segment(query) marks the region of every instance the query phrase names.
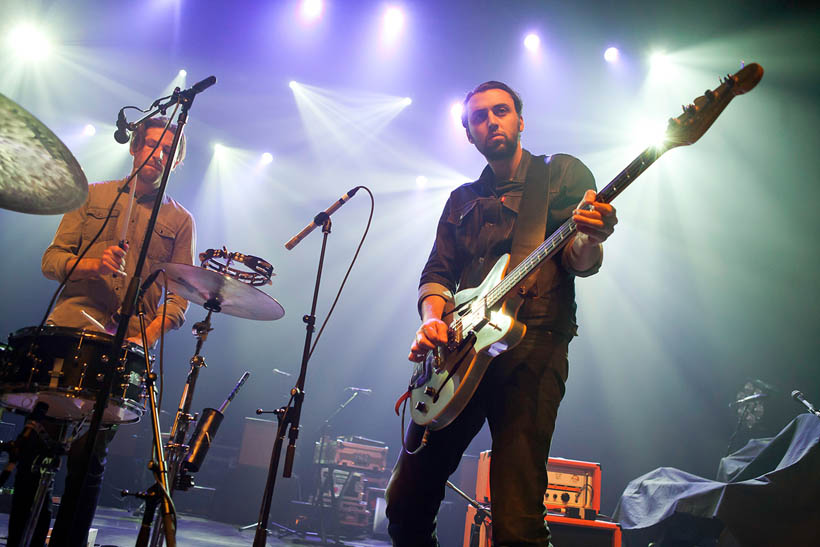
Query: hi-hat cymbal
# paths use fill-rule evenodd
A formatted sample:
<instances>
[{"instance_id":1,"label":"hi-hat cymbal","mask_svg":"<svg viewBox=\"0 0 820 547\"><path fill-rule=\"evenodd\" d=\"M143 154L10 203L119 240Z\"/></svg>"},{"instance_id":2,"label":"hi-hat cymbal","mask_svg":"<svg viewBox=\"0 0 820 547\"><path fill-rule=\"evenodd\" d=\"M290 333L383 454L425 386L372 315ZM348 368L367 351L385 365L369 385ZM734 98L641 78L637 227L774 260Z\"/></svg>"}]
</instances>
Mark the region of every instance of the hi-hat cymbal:
<instances>
[{"instance_id":1,"label":"hi-hat cymbal","mask_svg":"<svg viewBox=\"0 0 820 547\"><path fill-rule=\"evenodd\" d=\"M195 304L202 305L209 309L233 316L255 320L276 320L284 316L284 309L275 299L255 287L239 281L231 276L219 273L205 268L187 264L170 263L156 265L155 270L164 269L167 277L169 290Z\"/></svg>"},{"instance_id":2,"label":"hi-hat cymbal","mask_svg":"<svg viewBox=\"0 0 820 547\"><path fill-rule=\"evenodd\" d=\"M0 208L26 213L41 214L60 214L76 209L85 201L88 191L88 182L78 162L60 139L35 117L10 99L0 94Z\"/></svg>"}]
</instances>

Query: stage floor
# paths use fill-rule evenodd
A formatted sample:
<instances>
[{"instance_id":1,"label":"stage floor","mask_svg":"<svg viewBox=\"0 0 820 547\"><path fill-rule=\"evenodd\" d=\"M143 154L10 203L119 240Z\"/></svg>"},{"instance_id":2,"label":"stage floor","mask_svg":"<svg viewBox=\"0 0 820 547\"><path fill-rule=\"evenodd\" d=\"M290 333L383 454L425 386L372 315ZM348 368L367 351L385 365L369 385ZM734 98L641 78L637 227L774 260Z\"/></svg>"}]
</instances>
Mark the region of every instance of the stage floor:
<instances>
[{"instance_id":1,"label":"stage floor","mask_svg":"<svg viewBox=\"0 0 820 547\"><path fill-rule=\"evenodd\" d=\"M241 546L246 547L252 545L256 529L240 531L235 526L198 517L181 514L178 518L178 530L176 538L178 547L228 547ZM120 509L100 507L97 511L92 527L98 529L95 545L123 547L135 545L142 517L133 516L130 512ZM267 546L321 545L323 541L317 536L313 535L303 538L292 536L281 538L272 533L267 540ZM389 541L365 538L358 539L342 538L341 543L355 547L382 547L390 545ZM8 521L8 513L0 513L0 545L4 545ZM328 538L327 544L336 545L335 538Z\"/></svg>"}]
</instances>

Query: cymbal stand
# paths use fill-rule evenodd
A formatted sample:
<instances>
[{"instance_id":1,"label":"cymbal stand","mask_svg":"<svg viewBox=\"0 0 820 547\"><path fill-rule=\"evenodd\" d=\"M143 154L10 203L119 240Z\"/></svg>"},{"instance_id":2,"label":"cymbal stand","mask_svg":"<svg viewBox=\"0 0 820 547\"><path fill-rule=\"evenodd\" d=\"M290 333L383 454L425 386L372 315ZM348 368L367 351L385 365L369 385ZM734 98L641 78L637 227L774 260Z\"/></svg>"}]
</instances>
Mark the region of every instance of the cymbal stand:
<instances>
[{"instance_id":1,"label":"cymbal stand","mask_svg":"<svg viewBox=\"0 0 820 547\"><path fill-rule=\"evenodd\" d=\"M322 272L328 236L331 231L331 222L328 213L320 212L313 221L322 225L323 237L310 314L302 317L306 330L300 373L295 386L291 390L291 396L287 405L274 411L280 421L272 450L267 480L253 543L253 547L265 547L267 538L271 505L286 431L288 431L289 442L286 453L283 477L288 479L291 475L296 441L298 437L301 411L305 393L304 389L313 332L315 327L315 315Z\"/></svg>"},{"instance_id":2,"label":"cymbal stand","mask_svg":"<svg viewBox=\"0 0 820 547\"><path fill-rule=\"evenodd\" d=\"M145 352L146 387L151 417L153 445L153 460L149 462L148 467L154 475L155 483L144 492L130 492L124 489L121 493L122 497L130 495L144 500L145 507L141 524L136 543L137 547L147 547L151 534L151 527L154 520L157 505L161 503L161 512L160 516L163 526L157 524L156 528L160 533L164 533L168 547L176 547L176 520L175 511L170 495L167 463L163 450L159 420L159 409L157 405L155 384L157 376L152 369L148 352ZM144 310L142 304L140 295L137 301L137 310L143 342L146 338Z\"/></svg>"},{"instance_id":3,"label":"cymbal stand","mask_svg":"<svg viewBox=\"0 0 820 547\"><path fill-rule=\"evenodd\" d=\"M190 369L166 447L166 452L168 456L168 492L172 497L174 491L178 486L184 490L193 485L192 478L182 470L182 464L190 447L185 442L190 424L196 420L196 416L190 414L196 384L200 369L207 366L204 359L200 354L203 344L212 330L210 321L213 312L219 312L221 308L218 302L214 300L209 300L204 304L207 314L204 320L194 324L192 331L197 340L194 354L190 360ZM151 547L158 547L162 545L162 526L156 526L152 536Z\"/></svg>"}]
</instances>

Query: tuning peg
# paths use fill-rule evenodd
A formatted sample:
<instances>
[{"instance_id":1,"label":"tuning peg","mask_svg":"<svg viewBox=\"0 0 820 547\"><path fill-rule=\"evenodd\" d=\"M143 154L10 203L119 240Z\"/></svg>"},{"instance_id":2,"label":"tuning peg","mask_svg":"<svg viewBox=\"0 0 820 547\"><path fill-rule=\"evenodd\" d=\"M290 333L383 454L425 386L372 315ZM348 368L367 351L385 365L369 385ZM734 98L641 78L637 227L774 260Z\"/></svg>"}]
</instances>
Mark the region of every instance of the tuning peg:
<instances>
[{"instance_id":1,"label":"tuning peg","mask_svg":"<svg viewBox=\"0 0 820 547\"><path fill-rule=\"evenodd\" d=\"M715 92L712 90L707 89L704 93L704 95L709 101L714 100L715 96Z\"/></svg>"}]
</instances>

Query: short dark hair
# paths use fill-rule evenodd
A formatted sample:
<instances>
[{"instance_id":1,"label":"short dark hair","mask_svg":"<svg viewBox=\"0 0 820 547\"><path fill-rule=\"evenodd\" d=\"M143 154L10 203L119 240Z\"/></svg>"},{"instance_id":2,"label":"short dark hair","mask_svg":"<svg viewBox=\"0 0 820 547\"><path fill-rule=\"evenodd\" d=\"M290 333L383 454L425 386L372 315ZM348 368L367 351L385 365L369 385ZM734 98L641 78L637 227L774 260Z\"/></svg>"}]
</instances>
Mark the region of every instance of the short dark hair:
<instances>
[{"instance_id":1,"label":"short dark hair","mask_svg":"<svg viewBox=\"0 0 820 547\"><path fill-rule=\"evenodd\" d=\"M132 151L137 149L143 146L148 127L149 128L158 127L163 128L168 124L169 118L160 116L148 119L137 127L132 134L130 147ZM186 152L186 140L184 132L180 139L176 162L180 162L185 158ZM175 134L177 130L177 125L172 123L168 126L168 130L171 134Z\"/></svg>"},{"instance_id":2,"label":"short dark hair","mask_svg":"<svg viewBox=\"0 0 820 547\"><path fill-rule=\"evenodd\" d=\"M519 117L522 115L523 103L521 98L518 93L505 83L498 81L491 80L480 84L472 90L468 92L463 102L461 120L464 128L468 130L467 109L467 104L470 98L477 93L493 89L499 89L508 93L513 100L515 109Z\"/></svg>"}]
</instances>

